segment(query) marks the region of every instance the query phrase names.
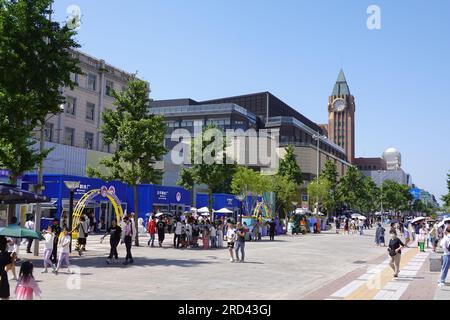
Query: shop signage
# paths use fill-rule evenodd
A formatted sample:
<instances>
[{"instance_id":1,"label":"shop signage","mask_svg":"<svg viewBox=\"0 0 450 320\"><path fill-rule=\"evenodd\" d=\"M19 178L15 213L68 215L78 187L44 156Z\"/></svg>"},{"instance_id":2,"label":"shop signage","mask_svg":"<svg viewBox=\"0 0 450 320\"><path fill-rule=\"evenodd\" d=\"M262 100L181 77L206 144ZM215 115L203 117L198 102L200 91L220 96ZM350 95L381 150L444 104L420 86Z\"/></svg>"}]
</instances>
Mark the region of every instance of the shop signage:
<instances>
[{"instance_id":1,"label":"shop signage","mask_svg":"<svg viewBox=\"0 0 450 320\"><path fill-rule=\"evenodd\" d=\"M167 200L167 197L169 193L170 192L166 191L158 190L157 193L158 200Z\"/></svg>"},{"instance_id":2,"label":"shop signage","mask_svg":"<svg viewBox=\"0 0 450 320\"><path fill-rule=\"evenodd\" d=\"M84 194L90 189L91 185L89 184L80 184L79 188L76 190L74 194L77 195L82 195Z\"/></svg>"},{"instance_id":3,"label":"shop signage","mask_svg":"<svg viewBox=\"0 0 450 320\"><path fill-rule=\"evenodd\" d=\"M176 195L176 199L178 203L179 201L180 203L182 196L180 192L177 192Z\"/></svg>"}]
</instances>

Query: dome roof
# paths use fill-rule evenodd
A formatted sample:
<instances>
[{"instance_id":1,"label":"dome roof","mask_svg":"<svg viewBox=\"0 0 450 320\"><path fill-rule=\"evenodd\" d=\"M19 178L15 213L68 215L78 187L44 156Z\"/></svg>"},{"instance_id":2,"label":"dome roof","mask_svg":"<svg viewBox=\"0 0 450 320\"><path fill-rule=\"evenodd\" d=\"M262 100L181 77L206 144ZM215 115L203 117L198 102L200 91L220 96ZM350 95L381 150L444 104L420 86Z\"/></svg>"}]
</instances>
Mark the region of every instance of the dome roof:
<instances>
[{"instance_id":1,"label":"dome roof","mask_svg":"<svg viewBox=\"0 0 450 320\"><path fill-rule=\"evenodd\" d=\"M386 154L400 154L400 153L396 148L392 147L390 148L389 148L383 153Z\"/></svg>"},{"instance_id":2,"label":"dome roof","mask_svg":"<svg viewBox=\"0 0 450 320\"><path fill-rule=\"evenodd\" d=\"M398 165L398 167L400 167L401 159L401 153L395 148L389 148L383 153L382 157L388 164L388 168L390 163L397 163Z\"/></svg>"}]
</instances>

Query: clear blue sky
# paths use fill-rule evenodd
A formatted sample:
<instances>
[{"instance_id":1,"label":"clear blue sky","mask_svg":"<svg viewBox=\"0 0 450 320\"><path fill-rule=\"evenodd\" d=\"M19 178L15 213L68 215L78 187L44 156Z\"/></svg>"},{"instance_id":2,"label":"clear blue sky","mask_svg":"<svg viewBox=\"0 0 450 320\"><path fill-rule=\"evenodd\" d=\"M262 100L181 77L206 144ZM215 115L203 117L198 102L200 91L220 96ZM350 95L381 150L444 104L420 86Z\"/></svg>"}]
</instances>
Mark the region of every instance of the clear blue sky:
<instances>
[{"instance_id":1,"label":"clear blue sky","mask_svg":"<svg viewBox=\"0 0 450 320\"><path fill-rule=\"evenodd\" d=\"M55 19L65 21L67 6L75 4L81 8L83 22L77 37L83 51L130 72L139 71L139 76L151 82L153 99L164 99L188 97L199 100L264 91L270 91L313 121L320 123L327 123L327 102L340 68L344 69L352 93L357 103L356 126L356 156L380 156L387 147L395 147L402 152L403 169L411 174L415 183L439 197L446 192L446 174L450 169L450 0L421 1L417 0L355 0L351 1L323 0L213 0L131 0L127 1L105 0L55 0ZM382 29L373 31L366 28L367 8L372 3L381 7Z\"/></svg>"}]
</instances>

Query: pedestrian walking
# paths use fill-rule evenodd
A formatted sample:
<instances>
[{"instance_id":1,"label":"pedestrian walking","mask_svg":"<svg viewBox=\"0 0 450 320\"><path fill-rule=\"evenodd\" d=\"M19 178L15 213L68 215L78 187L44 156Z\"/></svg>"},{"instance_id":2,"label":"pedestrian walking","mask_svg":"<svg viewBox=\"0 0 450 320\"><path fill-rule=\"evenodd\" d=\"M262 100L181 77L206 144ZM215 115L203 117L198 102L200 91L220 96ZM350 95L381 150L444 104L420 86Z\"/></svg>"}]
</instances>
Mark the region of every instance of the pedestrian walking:
<instances>
[{"instance_id":1,"label":"pedestrian walking","mask_svg":"<svg viewBox=\"0 0 450 320\"><path fill-rule=\"evenodd\" d=\"M436 252L437 246L439 240L438 239L438 230L437 225L436 223L432 225L430 232L430 240L433 252Z\"/></svg>"},{"instance_id":2,"label":"pedestrian walking","mask_svg":"<svg viewBox=\"0 0 450 320\"><path fill-rule=\"evenodd\" d=\"M134 224L133 224L131 220L127 215L124 219L125 224L123 230L121 238L121 243L125 243L126 251L126 256L125 260L124 265L132 264L134 262L131 251L132 241L134 238L136 233Z\"/></svg>"},{"instance_id":3,"label":"pedestrian walking","mask_svg":"<svg viewBox=\"0 0 450 320\"><path fill-rule=\"evenodd\" d=\"M444 287L445 285L445 281L447 277L449 268L450 266L450 228L448 225L445 230L445 234L440 243L441 246L444 252L443 257L443 261L440 278L438 286L440 287Z\"/></svg>"},{"instance_id":4,"label":"pedestrian walking","mask_svg":"<svg viewBox=\"0 0 450 320\"><path fill-rule=\"evenodd\" d=\"M340 225L340 221L339 219L335 217L335 222L336 234L339 234Z\"/></svg>"},{"instance_id":5,"label":"pedestrian walking","mask_svg":"<svg viewBox=\"0 0 450 320\"><path fill-rule=\"evenodd\" d=\"M411 235L410 231L409 224L410 223L406 222L403 227L403 233L405 241L405 247L407 247L411 240Z\"/></svg>"},{"instance_id":6,"label":"pedestrian walking","mask_svg":"<svg viewBox=\"0 0 450 320\"><path fill-rule=\"evenodd\" d=\"M400 273L401 250L404 246L403 242L398 238L396 232L395 234L395 230L390 232L391 239L388 246L388 250L390 258L391 258L390 265L394 272L394 277L398 277L399 271Z\"/></svg>"},{"instance_id":7,"label":"pedestrian walking","mask_svg":"<svg viewBox=\"0 0 450 320\"><path fill-rule=\"evenodd\" d=\"M32 217L29 217L24 226L26 229L30 230L34 230L35 226L35 224ZM28 238L27 251L27 253L32 253L31 251L31 247L33 242L33 238Z\"/></svg>"},{"instance_id":8,"label":"pedestrian walking","mask_svg":"<svg viewBox=\"0 0 450 320\"><path fill-rule=\"evenodd\" d=\"M274 241L275 231L276 226L273 218L269 223L269 239L270 241Z\"/></svg>"},{"instance_id":9,"label":"pedestrian walking","mask_svg":"<svg viewBox=\"0 0 450 320\"><path fill-rule=\"evenodd\" d=\"M204 223L202 227L202 232L203 248L204 250L208 250L209 248L209 240L210 242L209 235L209 223Z\"/></svg>"},{"instance_id":10,"label":"pedestrian walking","mask_svg":"<svg viewBox=\"0 0 450 320\"><path fill-rule=\"evenodd\" d=\"M67 269L68 273L71 274L69 258L70 250L71 235L66 227L64 227L62 233L61 237L59 238L58 243L60 253L59 254L57 266L55 270L53 271L57 276L59 271L59 270L62 265L63 261L65 262Z\"/></svg>"},{"instance_id":11,"label":"pedestrian walking","mask_svg":"<svg viewBox=\"0 0 450 320\"><path fill-rule=\"evenodd\" d=\"M52 227L49 225L46 231L45 230L43 236L45 240L44 246L45 246L43 263L44 261L44 269L41 273L48 273L48 267L52 267L51 255L52 255L54 239L55 237L53 232L52 231Z\"/></svg>"},{"instance_id":12,"label":"pedestrian walking","mask_svg":"<svg viewBox=\"0 0 450 320\"><path fill-rule=\"evenodd\" d=\"M176 219L175 228L173 242L174 248L179 248L181 238L182 230L182 224L179 218Z\"/></svg>"},{"instance_id":13,"label":"pedestrian walking","mask_svg":"<svg viewBox=\"0 0 450 320\"><path fill-rule=\"evenodd\" d=\"M190 219L189 219L187 224L186 222L186 234L187 246L191 246L192 244L192 223Z\"/></svg>"},{"instance_id":14,"label":"pedestrian walking","mask_svg":"<svg viewBox=\"0 0 450 320\"><path fill-rule=\"evenodd\" d=\"M417 240L420 251L421 252L425 252L425 244L427 233L424 223L420 225L419 234L417 238L419 240Z\"/></svg>"},{"instance_id":15,"label":"pedestrian walking","mask_svg":"<svg viewBox=\"0 0 450 320\"><path fill-rule=\"evenodd\" d=\"M349 220L350 219L346 218L344 224L344 235L346 232L349 236L350 233L349 232Z\"/></svg>"},{"instance_id":16,"label":"pedestrian walking","mask_svg":"<svg viewBox=\"0 0 450 320\"><path fill-rule=\"evenodd\" d=\"M10 254L7 249L7 240L4 236L0 236L0 299L3 300L8 300L10 296L10 289L6 267L11 264L12 260L12 258Z\"/></svg>"},{"instance_id":17,"label":"pedestrian walking","mask_svg":"<svg viewBox=\"0 0 450 320\"><path fill-rule=\"evenodd\" d=\"M16 270L17 254L17 248L16 241L11 238L8 237L7 240L8 251L11 257L11 263L7 265L5 269L7 273L8 272L11 271L13 275L12 281L13 280L17 280Z\"/></svg>"},{"instance_id":18,"label":"pedestrian walking","mask_svg":"<svg viewBox=\"0 0 450 320\"><path fill-rule=\"evenodd\" d=\"M150 236L149 240L148 241L148 246L154 247L155 236L156 232L156 224L154 218L152 217L148 223L147 226L147 230Z\"/></svg>"},{"instance_id":19,"label":"pedestrian walking","mask_svg":"<svg viewBox=\"0 0 450 320\"><path fill-rule=\"evenodd\" d=\"M378 222L375 234L375 241L378 247L379 246L380 246L382 242L384 247L385 245L385 237L384 239L385 230L382 226L380 222L379 224Z\"/></svg>"},{"instance_id":20,"label":"pedestrian walking","mask_svg":"<svg viewBox=\"0 0 450 320\"><path fill-rule=\"evenodd\" d=\"M168 218L166 224L167 222L167 226L168 232L170 235L172 231L172 219L170 218Z\"/></svg>"},{"instance_id":21,"label":"pedestrian walking","mask_svg":"<svg viewBox=\"0 0 450 320\"><path fill-rule=\"evenodd\" d=\"M198 239L200 235L200 230L197 219L195 220L192 226L192 246L193 248L197 248L199 247L198 243Z\"/></svg>"},{"instance_id":22,"label":"pedestrian walking","mask_svg":"<svg viewBox=\"0 0 450 320\"><path fill-rule=\"evenodd\" d=\"M236 232L235 250L236 256L236 262L241 262L242 264L245 260L245 240L247 229L243 226L242 226L240 222L237 223ZM241 257L239 260L239 251L241 251Z\"/></svg>"},{"instance_id":23,"label":"pedestrian walking","mask_svg":"<svg viewBox=\"0 0 450 320\"><path fill-rule=\"evenodd\" d=\"M156 222L156 227L158 234L158 242L160 247L162 247L163 242L165 237L165 229L166 225L163 219L159 219L157 223Z\"/></svg>"},{"instance_id":24,"label":"pedestrian walking","mask_svg":"<svg viewBox=\"0 0 450 320\"><path fill-rule=\"evenodd\" d=\"M361 218L358 223L359 229L359 233L361 237L363 234L364 226L364 222Z\"/></svg>"},{"instance_id":25,"label":"pedestrian walking","mask_svg":"<svg viewBox=\"0 0 450 320\"><path fill-rule=\"evenodd\" d=\"M15 291L16 300L33 300L33 295L41 296L41 291L33 276L33 265L30 261L26 261L22 263L21 268L19 274L19 279Z\"/></svg>"},{"instance_id":26,"label":"pedestrian walking","mask_svg":"<svg viewBox=\"0 0 450 320\"><path fill-rule=\"evenodd\" d=\"M217 240L216 238L217 234L216 229L213 223L210 227L209 232L210 239L212 248L216 248L217 246Z\"/></svg>"},{"instance_id":27,"label":"pedestrian walking","mask_svg":"<svg viewBox=\"0 0 450 320\"><path fill-rule=\"evenodd\" d=\"M107 265L108 264L112 263L117 263L119 262L117 248L120 242L122 233L122 228L117 224L117 220L116 219L112 220L111 225L101 239L100 241L101 243L108 234L110 237L110 251L109 255L106 260Z\"/></svg>"},{"instance_id":28,"label":"pedestrian walking","mask_svg":"<svg viewBox=\"0 0 450 320\"><path fill-rule=\"evenodd\" d=\"M223 223L219 224L216 231L217 233L217 247L219 248L223 248Z\"/></svg>"},{"instance_id":29,"label":"pedestrian walking","mask_svg":"<svg viewBox=\"0 0 450 320\"><path fill-rule=\"evenodd\" d=\"M62 230L59 224L59 220L58 219L54 219L53 223L51 226L52 233L54 234L54 240L52 253L51 258L54 268L56 268L57 261L58 259L57 253L59 236L60 236Z\"/></svg>"},{"instance_id":30,"label":"pedestrian walking","mask_svg":"<svg viewBox=\"0 0 450 320\"><path fill-rule=\"evenodd\" d=\"M89 226L85 216L84 215L80 217L80 221L77 226L76 229L78 233L78 236L76 248L76 249L81 257L83 251L87 250L85 249L86 245L88 233L88 230Z\"/></svg>"},{"instance_id":31,"label":"pedestrian walking","mask_svg":"<svg viewBox=\"0 0 450 320\"><path fill-rule=\"evenodd\" d=\"M227 245L228 251L229 249L230 258L230 262L235 262L234 255L234 246L236 238L235 230L233 227L232 223L228 223L226 235Z\"/></svg>"}]
</instances>

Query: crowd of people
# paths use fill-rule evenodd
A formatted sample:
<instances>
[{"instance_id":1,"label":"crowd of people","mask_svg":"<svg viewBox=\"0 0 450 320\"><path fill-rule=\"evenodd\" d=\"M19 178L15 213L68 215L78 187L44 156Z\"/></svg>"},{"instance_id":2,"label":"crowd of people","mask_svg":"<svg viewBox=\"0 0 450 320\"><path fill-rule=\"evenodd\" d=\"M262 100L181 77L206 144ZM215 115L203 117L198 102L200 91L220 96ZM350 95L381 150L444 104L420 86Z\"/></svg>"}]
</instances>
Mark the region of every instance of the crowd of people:
<instances>
[{"instance_id":1,"label":"crowd of people","mask_svg":"<svg viewBox=\"0 0 450 320\"><path fill-rule=\"evenodd\" d=\"M402 221L391 222L389 231L390 239L388 246L388 253L390 257L390 266L394 273L394 277L399 277L402 249L409 247L408 244L417 244L420 252L426 252L426 248L436 253L438 246L442 247L443 253L441 272L439 279L438 286L443 287L447 276L450 265L450 223L446 223L440 225L435 221L423 218L423 220L418 220L414 223L410 221L400 220ZM385 231L381 223L378 223L375 235L375 242L377 246L385 245L384 235ZM403 237L403 242L399 237Z\"/></svg>"},{"instance_id":2,"label":"crowd of people","mask_svg":"<svg viewBox=\"0 0 450 320\"><path fill-rule=\"evenodd\" d=\"M364 234L364 230L368 229L372 229L375 222L375 219L372 217L361 219L363 218L350 218L345 216L335 217L336 232L337 234L341 233L350 235L351 234L357 234L362 235Z\"/></svg>"}]
</instances>

